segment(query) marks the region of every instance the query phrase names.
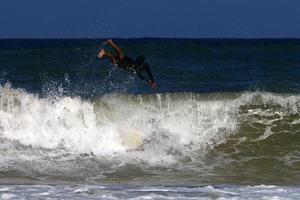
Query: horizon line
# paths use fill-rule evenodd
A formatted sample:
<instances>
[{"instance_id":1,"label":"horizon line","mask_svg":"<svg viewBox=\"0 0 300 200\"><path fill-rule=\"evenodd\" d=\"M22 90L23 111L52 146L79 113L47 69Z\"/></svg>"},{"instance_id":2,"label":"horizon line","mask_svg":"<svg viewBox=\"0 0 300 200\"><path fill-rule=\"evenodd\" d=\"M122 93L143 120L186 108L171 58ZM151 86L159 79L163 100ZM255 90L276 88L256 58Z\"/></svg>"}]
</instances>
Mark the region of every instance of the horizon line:
<instances>
[{"instance_id":1,"label":"horizon line","mask_svg":"<svg viewBox=\"0 0 300 200\"><path fill-rule=\"evenodd\" d=\"M121 40L125 40L144 39L170 39L199 40L220 40L224 39L233 40L299 40L300 38L300 37L201 37L197 38L191 37L186 38L182 37L98 37L100 38L92 37L56 37L52 37L47 38L49 37L42 38L44 37L39 37L33 38L35 37L29 37L13 38L7 37L9 38L0 38L0 40L99 40L112 39Z\"/></svg>"}]
</instances>

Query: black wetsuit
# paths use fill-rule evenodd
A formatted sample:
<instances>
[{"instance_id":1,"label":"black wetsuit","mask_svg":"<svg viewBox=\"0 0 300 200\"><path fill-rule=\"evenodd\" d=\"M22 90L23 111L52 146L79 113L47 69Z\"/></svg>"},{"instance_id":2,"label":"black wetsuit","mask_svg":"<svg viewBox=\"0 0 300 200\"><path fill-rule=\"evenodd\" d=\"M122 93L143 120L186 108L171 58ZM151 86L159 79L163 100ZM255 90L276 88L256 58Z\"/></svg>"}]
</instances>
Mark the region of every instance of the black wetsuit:
<instances>
[{"instance_id":1,"label":"black wetsuit","mask_svg":"<svg viewBox=\"0 0 300 200\"><path fill-rule=\"evenodd\" d=\"M134 68L135 63L130 57L124 56L122 60L121 60L117 57L116 61L116 65L121 68L127 71L131 71L132 68Z\"/></svg>"},{"instance_id":2,"label":"black wetsuit","mask_svg":"<svg viewBox=\"0 0 300 200\"><path fill-rule=\"evenodd\" d=\"M149 65L146 63L139 64L133 61L130 57L124 56L122 60L117 60L116 65L121 68L131 73L135 73L140 79L145 81L148 82L153 83L154 81L154 79L152 73L151 73ZM145 72L148 77L148 79L144 74Z\"/></svg>"}]
</instances>

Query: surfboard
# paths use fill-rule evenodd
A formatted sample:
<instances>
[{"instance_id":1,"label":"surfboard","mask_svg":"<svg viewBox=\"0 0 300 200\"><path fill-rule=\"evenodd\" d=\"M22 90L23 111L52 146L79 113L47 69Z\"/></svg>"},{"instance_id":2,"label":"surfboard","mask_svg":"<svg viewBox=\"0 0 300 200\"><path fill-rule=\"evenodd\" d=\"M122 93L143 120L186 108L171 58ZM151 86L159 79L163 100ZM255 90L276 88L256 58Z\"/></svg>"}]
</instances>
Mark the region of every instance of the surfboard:
<instances>
[{"instance_id":1,"label":"surfboard","mask_svg":"<svg viewBox=\"0 0 300 200\"><path fill-rule=\"evenodd\" d=\"M130 130L123 132L123 135L121 137L122 145L126 146L129 150L138 149L142 144L143 143L141 135L138 131L134 130Z\"/></svg>"}]
</instances>

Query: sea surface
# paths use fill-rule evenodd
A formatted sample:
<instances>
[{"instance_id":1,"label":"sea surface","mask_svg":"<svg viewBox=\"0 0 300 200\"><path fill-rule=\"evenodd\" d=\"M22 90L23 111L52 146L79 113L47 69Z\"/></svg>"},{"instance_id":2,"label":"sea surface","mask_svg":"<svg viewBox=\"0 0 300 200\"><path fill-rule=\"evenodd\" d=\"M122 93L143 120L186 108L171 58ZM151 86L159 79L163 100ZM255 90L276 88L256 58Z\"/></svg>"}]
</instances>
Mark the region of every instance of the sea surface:
<instances>
[{"instance_id":1,"label":"sea surface","mask_svg":"<svg viewBox=\"0 0 300 200\"><path fill-rule=\"evenodd\" d=\"M158 86L154 91L149 85L123 70L111 65L107 60L99 60L96 53L102 48L114 52L103 43L105 39L0 40L0 199L235 199L300 199L300 39L159 39L145 38L143 39L115 39L116 43L124 50L125 54L133 58L142 55L146 57Z\"/></svg>"}]
</instances>

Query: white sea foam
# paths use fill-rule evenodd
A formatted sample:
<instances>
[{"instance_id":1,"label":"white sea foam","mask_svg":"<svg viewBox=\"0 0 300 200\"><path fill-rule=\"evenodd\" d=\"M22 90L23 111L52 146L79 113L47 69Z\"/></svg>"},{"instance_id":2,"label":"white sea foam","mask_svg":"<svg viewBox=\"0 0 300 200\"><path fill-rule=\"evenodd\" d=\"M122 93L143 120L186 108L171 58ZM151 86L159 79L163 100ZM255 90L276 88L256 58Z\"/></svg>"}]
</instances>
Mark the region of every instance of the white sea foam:
<instances>
[{"instance_id":1,"label":"white sea foam","mask_svg":"<svg viewBox=\"0 0 300 200\"><path fill-rule=\"evenodd\" d=\"M290 112L295 113L299 111L299 96L284 97L267 93L265 94L246 93L236 98L207 99L203 98L198 98L192 95L180 96L157 95L150 97L145 96L133 97L121 95L113 95L105 96L92 102L75 97L61 97L56 99L40 98L21 89L14 89L8 84L0 88L0 135L3 144L1 148L6 148L6 154L2 154L2 161L9 159L13 156L23 159L31 160L39 156L39 153L31 154L17 154L12 153L21 146L36 149L45 149L50 156L49 150L55 155L54 150L60 149L67 153L77 155L86 153L113 159L123 157L140 160L155 164L163 162L174 163L179 159L183 159L187 156L191 159L200 156L221 143L225 143L229 135L235 134L241 120L240 107L250 104L259 97L263 103L275 102L288 108ZM122 140L123 136L133 132L137 133L143 144L133 152ZM255 109L250 108L248 115L268 115L269 110ZM272 132L269 127L258 140L266 139ZM4 147L11 144L14 148Z\"/></svg>"},{"instance_id":2,"label":"white sea foam","mask_svg":"<svg viewBox=\"0 0 300 200\"><path fill-rule=\"evenodd\" d=\"M16 195L9 193L2 193L1 195L1 199L6 200L12 199L18 197Z\"/></svg>"},{"instance_id":3,"label":"white sea foam","mask_svg":"<svg viewBox=\"0 0 300 200\"><path fill-rule=\"evenodd\" d=\"M284 187L269 185L243 186L230 186L232 185L214 186L210 185L201 187L167 186L128 186L108 185L104 187L100 186L92 186L88 185L82 186L79 185L75 186L64 186L56 185L58 186L36 185L31 186L29 185L13 185L4 187L9 187L11 193L2 193L0 197L3 199L79 199L191 199L210 200L214 199L231 200L233 199L238 200L272 199L281 200L297 200L300 196L300 191L299 187Z\"/></svg>"},{"instance_id":4,"label":"white sea foam","mask_svg":"<svg viewBox=\"0 0 300 200\"><path fill-rule=\"evenodd\" d=\"M198 149L203 150L216 144L223 142L225 133L231 133L236 127L236 121L234 117L234 106L233 102L216 102L180 101L169 102L168 107L162 107L160 96L157 96L157 101L153 102L145 102L142 100L138 103L129 99L119 98L115 96L104 97L96 103L85 101L75 97L63 97L53 102L47 99L43 99L19 89L12 89L8 84L0 88L0 130L1 138L11 141L17 141L19 144L36 148L54 149L62 148L72 153L78 154L91 152L96 155L110 155L113 153L125 153L128 148L122 142L122 134L129 134L133 131L137 132L145 142L144 149L146 153L165 151L170 151L170 149L184 151L184 146L188 145Z\"/></svg>"}]
</instances>

